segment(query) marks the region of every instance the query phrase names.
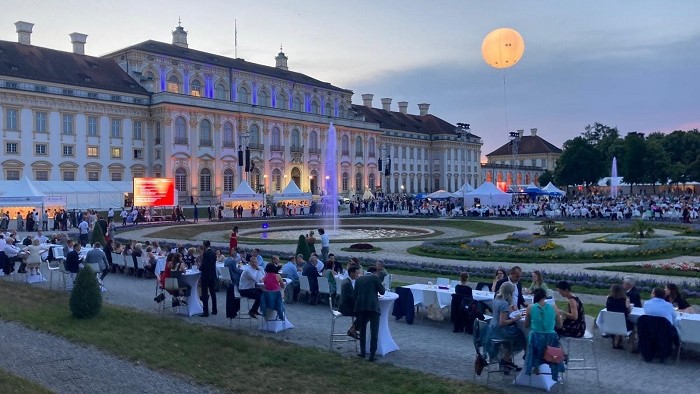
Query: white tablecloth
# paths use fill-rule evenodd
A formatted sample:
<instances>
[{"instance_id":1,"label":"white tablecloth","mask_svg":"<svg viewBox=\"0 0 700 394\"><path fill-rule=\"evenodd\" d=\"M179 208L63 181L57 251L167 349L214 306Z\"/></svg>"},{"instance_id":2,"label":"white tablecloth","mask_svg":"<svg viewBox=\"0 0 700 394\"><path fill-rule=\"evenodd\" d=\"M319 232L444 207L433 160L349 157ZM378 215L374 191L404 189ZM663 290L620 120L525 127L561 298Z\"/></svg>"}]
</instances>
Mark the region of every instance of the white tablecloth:
<instances>
[{"instance_id":1,"label":"white tablecloth","mask_svg":"<svg viewBox=\"0 0 700 394\"><path fill-rule=\"evenodd\" d=\"M201 272L197 270L188 270L182 274L182 278L191 286L190 296L187 298L188 316L198 315L203 313L203 308L201 304L199 299L197 286L201 275Z\"/></svg>"},{"instance_id":2,"label":"white tablecloth","mask_svg":"<svg viewBox=\"0 0 700 394\"><path fill-rule=\"evenodd\" d=\"M165 256L158 256L156 260L155 273L155 275L159 278L161 273L165 270L165 266L166 258Z\"/></svg>"},{"instance_id":3,"label":"white tablecloth","mask_svg":"<svg viewBox=\"0 0 700 394\"><path fill-rule=\"evenodd\" d=\"M679 334L682 340L683 339L683 335L682 331L679 326L679 322L682 320L700 321L700 314L690 313L678 313L677 311L676 317L677 319L676 324L676 328L679 328ZM639 317L645 314L643 308L633 307L628 317L632 323L637 324ZM596 319L596 323L599 327L602 326L602 314L599 314ZM603 308L600 312L607 311L607 308Z\"/></svg>"},{"instance_id":4,"label":"white tablecloth","mask_svg":"<svg viewBox=\"0 0 700 394\"><path fill-rule=\"evenodd\" d=\"M403 287L411 289L414 300L414 305L422 304L427 307L424 294L427 292L432 292L437 294L438 306L442 308L449 306L451 303L451 297L455 292L454 285L446 289L442 289L435 285L419 284L412 284ZM494 297L494 293L486 291L472 290L472 298L477 301L482 301L488 304L490 304Z\"/></svg>"},{"instance_id":5,"label":"white tablecloth","mask_svg":"<svg viewBox=\"0 0 700 394\"><path fill-rule=\"evenodd\" d=\"M376 355L384 356L389 353L400 349L394 341L390 331L388 321L394 302L399 297L398 294L387 290L384 295L379 296L379 301L381 313L379 321L379 331ZM369 332L369 323L367 328L366 351L369 352L370 343Z\"/></svg>"}]
</instances>

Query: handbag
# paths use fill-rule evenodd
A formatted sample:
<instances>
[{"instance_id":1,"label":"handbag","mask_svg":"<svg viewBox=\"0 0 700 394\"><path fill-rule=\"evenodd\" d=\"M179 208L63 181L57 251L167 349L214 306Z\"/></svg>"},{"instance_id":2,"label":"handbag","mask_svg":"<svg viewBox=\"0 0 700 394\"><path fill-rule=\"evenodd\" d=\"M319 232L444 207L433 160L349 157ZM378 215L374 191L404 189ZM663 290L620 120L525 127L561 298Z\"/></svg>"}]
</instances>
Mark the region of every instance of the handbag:
<instances>
[{"instance_id":1,"label":"handbag","mask_svg":"<svg viewBox=\"0 0 700 394\"><path fill-rule=\"evenodd\" d=\"M484 357L481 354L477 353L475 363L474 362L475 371L476 375L480 376L484 368L488 363Z\"/></svg>"},{"instance_id":2,"label":"handbag","mask_svg":"<svg viewBox=\"0 0 700 394\"><path fill-rule=\"evenodd\" d=\"M558 364L564 361L566 355L562 347L547 346L544 353L543 359L549 363Z\"/></svg>"}]
</instances>

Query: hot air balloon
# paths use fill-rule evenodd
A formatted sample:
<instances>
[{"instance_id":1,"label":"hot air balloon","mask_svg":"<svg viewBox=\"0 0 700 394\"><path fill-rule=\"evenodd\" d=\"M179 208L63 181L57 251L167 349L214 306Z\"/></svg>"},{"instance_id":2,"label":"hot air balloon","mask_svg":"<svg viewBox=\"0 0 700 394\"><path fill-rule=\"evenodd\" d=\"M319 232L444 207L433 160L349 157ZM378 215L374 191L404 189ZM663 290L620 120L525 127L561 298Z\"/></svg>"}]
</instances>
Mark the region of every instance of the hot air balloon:
<instances>
[{"instance_id":1,"label":"hot air balloon","mask_svg":"<svg viewBox=\"0 0 700 394\"><path fill-rule=\"evenodd\" d=\"M508 28L500 28L490 32L484 39L482 45L482 54L486 63L492 67L501 69L510 67L516 64L521 58L524 52L525 46L522 36L515 30Z\"/></svg>"}]
</instances>

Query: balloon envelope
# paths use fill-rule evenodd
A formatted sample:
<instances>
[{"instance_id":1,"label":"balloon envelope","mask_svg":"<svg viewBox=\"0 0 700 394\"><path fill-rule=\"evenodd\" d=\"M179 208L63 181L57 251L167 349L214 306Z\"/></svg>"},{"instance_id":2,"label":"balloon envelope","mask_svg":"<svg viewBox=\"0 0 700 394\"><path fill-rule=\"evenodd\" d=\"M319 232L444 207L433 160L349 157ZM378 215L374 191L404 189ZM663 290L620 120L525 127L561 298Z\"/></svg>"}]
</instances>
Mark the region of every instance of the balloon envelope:
<instances>
[{"instance_id":1,"label":"balloon envelope","mask_svg":"<svg viewBox=\"0 0 700 394\"><path fill-rule=\"evenodd\" d=\"M486 63L495 68L507 68L516 64L521 58L524 52L525 46L522 36L515 30L508 28L500 28L490 32L484 39L482 45L482 54Z\"/></svg>"}]
</instances>

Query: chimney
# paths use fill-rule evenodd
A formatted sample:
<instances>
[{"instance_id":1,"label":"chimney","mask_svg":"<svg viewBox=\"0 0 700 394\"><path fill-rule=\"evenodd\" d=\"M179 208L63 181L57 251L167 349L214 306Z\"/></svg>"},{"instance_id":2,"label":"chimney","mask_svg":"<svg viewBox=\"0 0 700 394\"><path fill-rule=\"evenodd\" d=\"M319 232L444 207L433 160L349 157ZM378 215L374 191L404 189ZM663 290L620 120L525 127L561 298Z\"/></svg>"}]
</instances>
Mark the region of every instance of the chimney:
<instances>
[{"instance_id":1,"label":"chimney","mask_svg":"<svg viewBox=\"0 0 700 394\"><path fill-rule=\"evenodd\" d=\"M418 104L419 111L419 115L422 116L428 115L429 111L429 108L430 104L428 103L420 103L422 104Z\"/></svg>"},{"instance_id":2,"label":"chimney","mask_svg":"<svg viewBox=\"0 0 700 394\"><path fill-rule=\"evenodd\" d=\"M531 128L530 130L531 132L531 136L537 136L537 130L539 129L535 128Z\"/></svg>"},{"instance_id":3,"label":"chimney","mask_svg":"<svg viewBox=\"0 0 700 394\"><path fill-rule=\"evenodd\" d=\"M373 96L375 95L371 94L362 94L363 104L364 106L369 107L371 108L372 106Z\"/></svg>"},{"instance_id":4,"label":"chimney","mask_svg":"<svg viewBox=\"0 0 700 394\"><path fill-rule=\"evenodd\" d=\"M392 98L382 98L381 101L382 105L382 109L386 111L390 111L391 109Z\"/></svg>"},{"instance_id":5,"label":"chimney","mask_svg":"<svg viewBox=\"0 0 700 394\"><path fill-rule=\"evenodd\" d=\"M399 103L398 101L399 112L403 114L407 114L407 108L409 103L406 101L400 101Z\"/></svg>"},{"instance_id":6,"label":"chimney","mask_svg":"<svg viewBox=\"0 0 700 394\"><path fill-rule=\"evenodd\" d=\"M188 48L187 37L187 33L184 29L180 24L180 22L179 22L177 27L176 28L172 33L173 38L172 43L174 45L179 47Z\"/></svg>"},{"instance_id":7,"label":"chimney","mask_svg":"<svg viewBox=\"0 0 700 394\"><path fill-rule=\"evenodd\" d=\"M31 35L34 24L32 23L21 21L17 21L15 24L18 35L18 43L26 45L31 45Z\"/></svg>"},{"instance_id":8,"label":"chimney","mask_svg":"<svg viewBox=\"0 0 700 394\"><path fill-rule=\"evenodd\" d=\"M524 134L524 129L519 129L521 130L517 130L517 131L519 138L522 138Z\"/></svg>"},{"instance_id":9,"label":"chimney","mask_svg":"<svg viewBox=\"0 0 700 394\"><path fill-rule=\"evenodd\" d=\"M280 46L280 51L276 57L275 56L276 64L276 68L278 68L284 70L288 70L288 63L287 65L288 57L282 52L282 48Z\"/></svg>"},{"instance_id":10,"label":"chimney","mask_svg":"<svg viewBox=\"0 0 700 394\"><path fill-rule=\"evenodd\" d=\"M71 39L71 43L73 44L73 54L85 55L85 46L87 35L85 34L74 32L69 35Z\"/></svg>"}]
</instances>

